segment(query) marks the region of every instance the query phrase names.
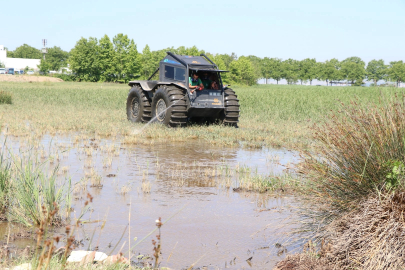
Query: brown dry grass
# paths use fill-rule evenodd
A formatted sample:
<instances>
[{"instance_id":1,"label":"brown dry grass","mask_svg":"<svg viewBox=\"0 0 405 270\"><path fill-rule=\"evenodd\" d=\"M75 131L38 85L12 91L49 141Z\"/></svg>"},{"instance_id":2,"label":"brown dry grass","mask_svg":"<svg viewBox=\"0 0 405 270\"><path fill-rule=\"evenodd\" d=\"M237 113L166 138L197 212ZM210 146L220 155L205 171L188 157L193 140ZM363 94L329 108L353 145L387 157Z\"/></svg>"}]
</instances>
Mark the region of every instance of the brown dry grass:
<instances>
[{"instance_id":1,"label":"brown dry grass","mask_svg":"<svg viewBox=\"0 0 405 270\"><path fill-rule=\"evenodd\" d=\"M332 244L326 245L317 252L313 250L306 250L302 253L289 256L277 264L277 270L308 269L362 269L367 270L394 269L405 269L405 222L404 218L405 204L405 192L391 193L381 197L373 196L369 198L359 205L359 208L336 220L326 227L327 233L327 238Z\"/></svg>"},{"instance_id":2,"label":"brown dry grass","mask_svg":"<svg viewBox=\"0 0 405 270\"><path fill-rule=\"evenodd\" d=\"M273 270L329 270L333 269L329 264L328 260L317 258L317 257L310 254L294 254L296 255L291 255L286 257L283 261L279 262Z\"/></svg>"},{"instance_id":3,"label":"brown dry grass","mask_svg":"<svg viewBox=\"0 0 405 270\"><path fill-rule=\"evenodd\" d=\"M405 223L404 219L405 201L405 191L397 194L391 194L384 198L372 197L362 203L359 209L333 222L329 227L329 231L332 233L330 238L333 243L333 260L330 261L339 269L405 269Z\"/></svg>"},{"instance_id":4,"label":"brown dry grass","mask_svg":"<svg viewBox=\"0 0 405 270\"><path fill-rule=\"evenodd\" d=\"M44 76L23 75L22 75L0 75L0 82L63 82L63 80L62 79Z\"/></svg>"}]
</instances>

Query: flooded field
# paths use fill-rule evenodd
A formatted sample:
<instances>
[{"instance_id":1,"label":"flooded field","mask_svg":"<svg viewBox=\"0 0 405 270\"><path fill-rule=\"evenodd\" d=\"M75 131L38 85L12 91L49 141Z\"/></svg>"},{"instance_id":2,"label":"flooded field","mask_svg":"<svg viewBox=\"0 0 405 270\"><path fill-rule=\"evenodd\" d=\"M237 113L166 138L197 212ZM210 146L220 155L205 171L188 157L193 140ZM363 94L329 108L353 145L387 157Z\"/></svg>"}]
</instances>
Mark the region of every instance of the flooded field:
<instances>
[{"instance_id":1,"label":"flooded field","mask_svg":"<svg viewBox=\"0 0 405 270\"><path fill-rule=\"evenodd\" d=\"M177 269L206 266L210 269L224 268L239 269L247 268L270 269L285 255L284 243L288 241L294 206L294 198L286 192L252 192L252 190L282 190L284 181L289 181L289 173L299 159L293 152L272 149L254 150L215 147L193 140L183 143L128 145L121 143L119 139L88 138L80 135L67 137L44 136L40 138L16 137L3 137L9 150L21 157L32 155L38 157L49 171L59 165L58 178L59 183L72 179L72 217L78 217L89 192L94 198L89 211L85 214L83 224L76 234L78 249L97 249L106 253L121 251L134 260L139 255L151 255L153 251L152 239L156 239L156 231L146 238L156 227L155 222L160 216L164 223L161 229L162 249L161 266ZM6 235L8 230L17 231L14 225L3 222L0 226L0 233ZM22 247L30 243L28 239L15 239L14 244ZM257 186L263 179L267 179L267 186ZM271 185L271 179L277 179L277 184Z\"/></svg>"}]
</instances>

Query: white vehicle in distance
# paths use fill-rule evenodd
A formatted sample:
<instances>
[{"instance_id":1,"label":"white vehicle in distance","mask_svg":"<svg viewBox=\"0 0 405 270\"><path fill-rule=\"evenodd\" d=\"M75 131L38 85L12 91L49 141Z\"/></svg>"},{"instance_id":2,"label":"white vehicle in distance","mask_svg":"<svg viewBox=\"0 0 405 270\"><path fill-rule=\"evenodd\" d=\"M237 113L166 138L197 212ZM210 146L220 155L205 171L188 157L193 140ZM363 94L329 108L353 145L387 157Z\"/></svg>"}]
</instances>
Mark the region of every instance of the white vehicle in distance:
<instances>
[{"instance_id":1,"label":"white vehicle in distance","mask_svg":"<svg viewBox=\"0 0 405 270\"><path fill-rule=\"evenodd\" d=\"M6 69L4 68L0 68L0 74L6 74Z\"/></svg>"},{"instance_id":2,"label":"white vehicle in distance","mask_svg":"<svg viewBox=\"0 0 405 270\"><path fill-rule=\"evenodd\" d=\"M25 74L30 75L34 75L34 71L27 71L27 73Z\"/></svg>"}]
</instances>

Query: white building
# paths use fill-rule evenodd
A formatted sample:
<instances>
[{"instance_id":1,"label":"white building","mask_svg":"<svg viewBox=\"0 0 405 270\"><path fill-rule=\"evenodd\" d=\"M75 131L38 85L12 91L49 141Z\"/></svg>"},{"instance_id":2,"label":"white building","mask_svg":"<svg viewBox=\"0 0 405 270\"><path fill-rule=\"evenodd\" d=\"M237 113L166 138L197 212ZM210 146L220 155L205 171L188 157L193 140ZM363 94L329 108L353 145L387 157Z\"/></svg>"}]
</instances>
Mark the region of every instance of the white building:
<instances>
[{"instance_id":1,"label":"white building","mask_svg":"<svg viewBox=\"0 0 405 270\"><path fill-rule=\"evenodd\" d=\"M1 46L0 44L0 62L4 64L6 68L14 68L15 70L19 70L24 69L28 66L29 68L34 70L36 71L38 70L38 66L40 63L40 59L35 59L15 58L8 58L7 55L7 51L2 44Z\"/></svg>"}]
</instances>

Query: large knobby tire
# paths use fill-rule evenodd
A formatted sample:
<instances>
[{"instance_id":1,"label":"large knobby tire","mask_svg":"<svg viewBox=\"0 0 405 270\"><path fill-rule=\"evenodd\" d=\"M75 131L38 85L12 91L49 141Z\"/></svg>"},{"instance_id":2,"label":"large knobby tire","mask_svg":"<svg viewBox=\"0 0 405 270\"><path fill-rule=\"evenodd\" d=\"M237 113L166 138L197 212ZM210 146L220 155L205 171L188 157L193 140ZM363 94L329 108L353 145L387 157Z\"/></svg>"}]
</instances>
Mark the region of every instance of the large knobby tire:
<instances>
[{"instance_id":1,"label":"large knobby tire","mask_svg":"<svg viewBox=\"0 0 405 270\"><path fill-rule=\"evenodd\" d=\"M237 98L237 96L233 90L227 87L224 91L225 94L224 99L225 100L223 118L222 116L223 121L222 121L224 125L232 126L237 127L237 125L239 121L239 115L240 109L239 101Z\"/></svg>"},{"instance_id":2,"label":"large knobby tire","mask_svg":"<svg viewBox=\"0 0 405 270\"><path fill-rule=\"evenodd\" d=\"M130 90L127 100L127 119L132 122L148 122L151 118L151 105L146 93L138 86L134 86Z\"/></svg>"},{"instance_id":3,"label":"large knobby tire","mask_svg":"<svg viewBox=\"0 0 405 270\"><path fill-rule=\"evenodd\" d=\"M185 126L187 122L187 105L185 99L185 90L184 90L176 86L169 85L171 86L160 86L156 91L153 97L152 104L152 118L154 122L160 123L164 125L172 127L176 127Z\"/></svg>"}]
</instances>

